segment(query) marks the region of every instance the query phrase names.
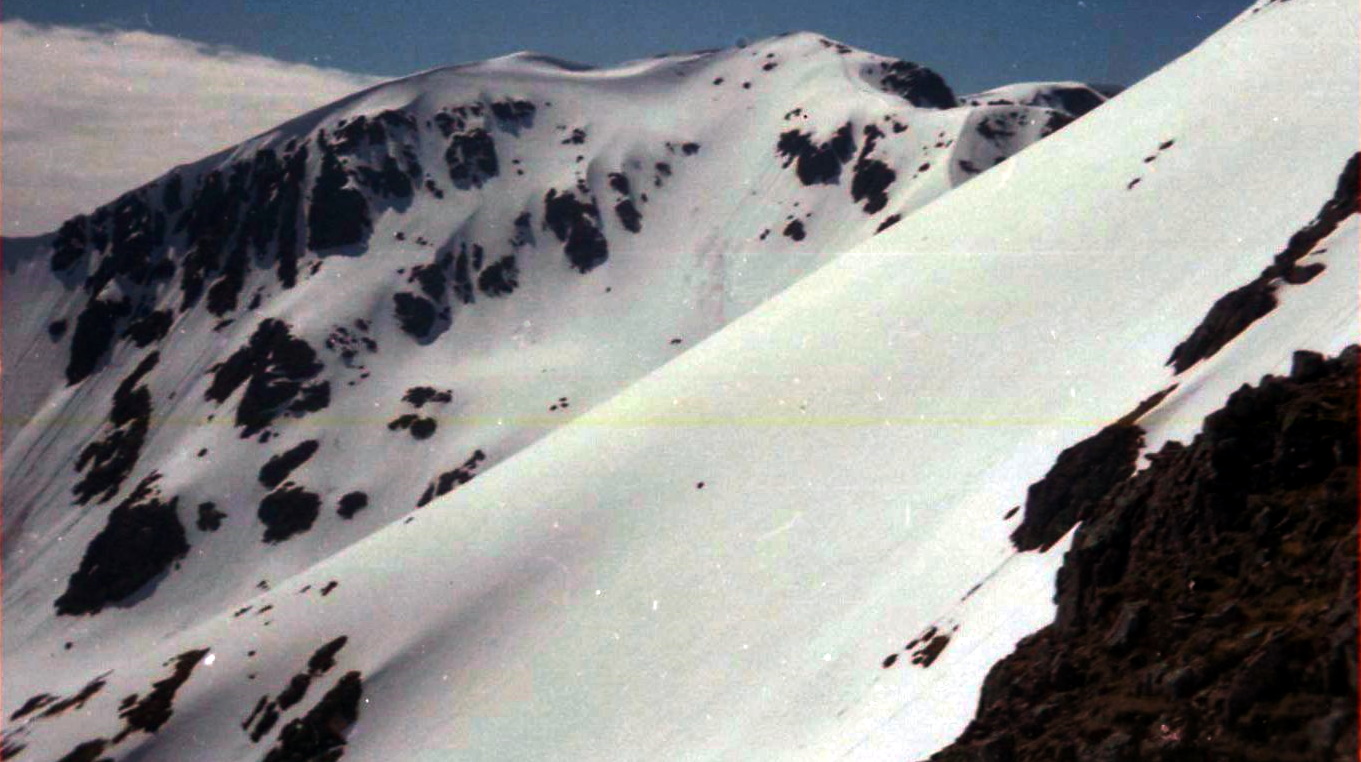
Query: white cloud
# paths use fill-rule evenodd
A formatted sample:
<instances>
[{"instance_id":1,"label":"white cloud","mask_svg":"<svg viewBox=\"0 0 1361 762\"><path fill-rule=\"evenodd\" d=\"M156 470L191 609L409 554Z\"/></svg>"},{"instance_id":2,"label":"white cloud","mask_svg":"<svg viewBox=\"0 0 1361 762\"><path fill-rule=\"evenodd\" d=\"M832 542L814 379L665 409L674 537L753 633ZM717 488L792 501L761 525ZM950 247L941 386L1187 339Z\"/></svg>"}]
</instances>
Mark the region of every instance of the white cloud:
<instances>
[{"instance_id":1,"label":"white cloud","mask_svg":"<svg viewBox=\"0 0 1361 762\"><path fill-rule=\"evenodd\" d=\"M138 31L100 31L8 21L1 25L0 97L3 101L0 162L3 168L0 226L6 236L46 233L72 215L88 211L182 163L196 160L271 128L282 122L381 80L371 77L291 63Z\"/></svg>"}]
</instances>

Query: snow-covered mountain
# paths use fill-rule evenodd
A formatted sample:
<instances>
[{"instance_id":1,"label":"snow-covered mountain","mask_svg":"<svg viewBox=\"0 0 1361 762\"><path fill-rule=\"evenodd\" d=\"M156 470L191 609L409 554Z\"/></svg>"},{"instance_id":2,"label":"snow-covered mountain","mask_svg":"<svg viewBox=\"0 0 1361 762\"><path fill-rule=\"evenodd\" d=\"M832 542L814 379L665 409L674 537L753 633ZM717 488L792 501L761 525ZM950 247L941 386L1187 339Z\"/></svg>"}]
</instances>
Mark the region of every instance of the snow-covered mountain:
<instances>
[{"instance_id":1,"label":"snow-covered mountain","mask_svg":"<svg viewBox=\"0 0 1361 762\"><path fill-rule=\"evenodd\" d=\"M990 166L1088 110L1012 106L960 107L941 77L913 64L876 57L812 35L794 35L741 49L668 57L598 72L527 54L427 73L375 88L136 190L45 238L10 245L5 352L8 593L51 599L48 568L75 570L114 507L149 478L204 533L188 559L137 607L88 620L55 618L47 605L31 606L33 636L96 639L157 620L159 609L179 628L255 594L259 579L286 577L429 503L658 367L836 254L967 179L974 165ZM61 612L90 615L140 589L171 560L165 555L137 575ZM11 616L12 635L31 626Z\"/></svg>"},{"instance_id":2,"label":"snow-covered mountain","mask_svg":"<svg viewBox=\"0 0 1361 762\"><path fill-rule=\"evenodd\" d=\"M1342 0L1296 0L1256 6L1197 50L1068 126L1115 91L1072 84L1019 85L959 99L935 73L808 34L593 71L527 53L385 83L174 173L42 238L6 242L4 277L5 750L16 759L917 759L950 743L972 716L984 674L1024 636L1054 619L1053 582L1072 528L1026 498L1063 450L1117 421L1139 426L1146 448L1189 437L1240 383L1288 366L1294 349L1338 350L1357 339L1356 217L1339 177L1357 148L1356 17Z\"/></svg>"}]
</instances>

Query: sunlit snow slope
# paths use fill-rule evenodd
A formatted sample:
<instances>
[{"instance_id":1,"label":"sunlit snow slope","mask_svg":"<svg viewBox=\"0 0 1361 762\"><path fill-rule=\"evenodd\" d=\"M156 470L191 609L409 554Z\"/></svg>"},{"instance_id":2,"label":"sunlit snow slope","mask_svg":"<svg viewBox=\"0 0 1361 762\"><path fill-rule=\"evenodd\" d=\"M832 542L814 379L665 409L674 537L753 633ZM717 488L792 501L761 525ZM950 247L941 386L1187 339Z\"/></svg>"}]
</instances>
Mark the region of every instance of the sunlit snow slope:
<instances>
[{"instance_id":1,"label":"sunlit snow slope","mask_svg":"<svg viewBox=\"0 0 1361 762\"><path fill-rule=\"evenodd\" d=\"M82 642L81 671L112 658L93 644L179 631L257 594L260 581L286 578L460 486L675 356L821 263L963 181L951 167L957 153L991 166L1100 103L1096 94L1071 110L1049 106L961 107L941 77L914 64L875 56L808 33L736 49L663 57L606 70L588 70L529 54L429 72L368 90L141 188L45 237L6 246L4 367L7 644L16 649ZM116 552L132 526L155 536L154 548ZM996 132L975 129L981 114L1011 126ZM574 467L564 464L549 478L566 479ZM109 555L88 552L102 536ZM1054 91L1092 92L1067 83Z\"/></svg>"},{"instance_id":2,"label":"sunlit snow slope","mask_svg":"<svg viewBox=\"0 0 1361 762\"><path fill-rule=\"evenodd\" d=\"M873 57L804 35L706 56L657 60L614 72L548 71L549 62L518 57L407 80L367 93L186 173L310 137L308 220L365 206L374 222L327 256L299 255L294 289L282 288L280 241L261 253L246 248L239 286L224 242L199 298L240 299L216 316L207 304L181 311L184 272L158 280L159 253L142 262L138 224L123 222L130 255L101 283L88 229L33 243L30 260L8 249L5 284L5 743L20 759L917 759L948 743L971 717L983 674L1024 635L1051 620L1053 575L1065 542L1045 553L1015 553L1009 538L1028 485L1043 476L1057 453L1174 383L1179 387L1142 420L1151 441L1188 435L1234 386L1287 364L1293 349L1334 349L1356 340L1355 214L1308 257L1325 266L1306 282L1281 288L1279 306L1223 349L1179 375L1167 356L1224 293L1256 277L1296 230L1310 222L1357 147L1355 10L1343 0L1294 0L1248 14L1163 71L1000 167L942 196L953 150L984 156L978 109L1027 109L1014 103L933 109L881 90ZM332 130L325 145L311 130L386 108L414 110L415 153L446 197L389 191L411 161L401 149L389 173L362 136L354 151ZM138 349L143 327L71 375L70 333L151 319L131 313L143 293L171 324ZM894 150L884 206L856 193L856 166ZM168 217L165 235L179 269L204 258ZM457 98L485 104L441 134L437 114ZM124 479L79 486L139 443ZM678 96L712 92L713 110L648 109ZM358 202L344 162L375 168ZM500 182L495 210L460 200ZM490 263L515 256L511 294L504 269L482 288ZM941 197L875 236L890 212ZM641 233L627 230L615 199L641 212ZM52 258L82 244L49 286ZM851 123L852 152L838 146L840 124ZM145 213L109 211L115 239L120 222ZM66 318L68 333L49 339L48 324Z\"/></svg>"}]
</instances>

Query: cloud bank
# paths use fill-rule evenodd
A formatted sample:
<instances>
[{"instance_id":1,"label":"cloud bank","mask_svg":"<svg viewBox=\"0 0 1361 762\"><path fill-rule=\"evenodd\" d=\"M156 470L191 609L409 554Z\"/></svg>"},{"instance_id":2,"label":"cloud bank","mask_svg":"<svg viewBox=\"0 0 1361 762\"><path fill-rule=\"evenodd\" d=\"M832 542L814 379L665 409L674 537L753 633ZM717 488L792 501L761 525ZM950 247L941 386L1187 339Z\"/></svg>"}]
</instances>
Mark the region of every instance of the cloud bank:
<instances>
[{"instance_id":1,"label":"cloud bank","mask_svg":"<svg viewBox=\"0 0 1361 762\"><path fill-rule=\"evenodd\" d=\"M0 169L0 232L6 235L31 235L51 231L71 215L88 211L182 163L196 160L381 80L377 78L292 63L139 31L91 30L8 21L0 26Z\"/></svg>"}]
</instances>

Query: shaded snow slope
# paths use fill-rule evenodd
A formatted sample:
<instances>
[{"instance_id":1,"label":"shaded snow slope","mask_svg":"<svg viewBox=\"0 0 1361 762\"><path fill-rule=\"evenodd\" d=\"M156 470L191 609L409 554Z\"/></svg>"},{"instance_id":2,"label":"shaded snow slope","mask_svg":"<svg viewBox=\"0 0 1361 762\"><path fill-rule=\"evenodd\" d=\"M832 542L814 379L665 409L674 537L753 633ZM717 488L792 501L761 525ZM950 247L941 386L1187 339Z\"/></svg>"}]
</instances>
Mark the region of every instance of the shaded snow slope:
<instances>
[{"instance_id":1,"label":"shaded snow slope","mask_svg":"<svg viewBox=\"0 0 1361 762\"><path fill-rule=\"evenodd\" d=\"M972 716L983 676L1020 638L1053 620L1053 577L1067 538L1045 553L1017 553L1009 540L1027 491L1062 451L1175 382L1180 386L1146 417L1150 440L1196 430L1189 422L1223 403L1223 390L1286 365L1294 348L1332 349L1356 339L1355 216L1309 255L1326 268L1311 281L1282 291L1281 305L1211 358L1177 376L1163 363L1221 295L1255 276L1330 196L1357 143L1356 21L1342 0L1296 0L1235 24L1114 101L881 233L861 204L819 246L864 242L795 283L766 257L747 257L729 285L763 295L727 326L692 318L695 291L643 290L663 275L624 255L628 235L603 222L610 257L568 278L573 260L563 244L595 238L567 223L563 240L538 225L542 187L525 197L546 253L520 267L534 299L450 303L458 371L422 353L354 388L315 363L269 316L315 337L337 303L365 305L382 354L405 339L368 263L410 267L428 258L326 257L322 271L216 335L202 310L178 318L197 360L119 348L115 364L44 404L121 390L101 437L133 438L150 397L155 428L135 471L95 515L70 507L71 477L54 469L29 482L12 475L10 450L68 464L78 446L38 419L6 445L7 499L15 482L31 496L21 538L7 532L6 713L40 693L33 710L8 725L6 740L38 760L110 744L120 759L295 759L341 749L347 759L913 759L951 742ZM218 531L187 529L187 552L165 531L144 555L168 563L149 598L91 615L53 618L50 607L105 520L118 537L210 498L236 501ZM746 242L771 209L815 204L812 231L848 189L802 184L797 164L782 170L765 133L732 161L767 162L759 205L743 206L715 179L710 209L731 209ZM327 494L310 532L262 546L261 530L289 531L307 500L294 491L253 515L265 487L228 499L273 456L287 464L310 437L318 454L284 478ZM301 405L260 430L282 432L266 449L240 439L233 418L254 383L262 410ZM455 490L406 515L412 497L433 475L429 457L399 453L435 441ZM413 436L427 408L470 400L474 407L424 441ZM337 423L364 420L376 400L381 421L410 412L405 428L363 428L367 451ZM217 426L199 426L209 365L227 397ZM756 45L730 55L772 76L796 66ZM584 415L525 434L527 410L543 417L564 398ZM363 488L371 502L348 523L331 513L341 492ZM419 198L403 217L376 215L371 241L385 241L427 201ZM559 391L585 364L614 379L588 391ZM487 348L511 325L525 338L513 363ZM814 156L810 175L827 164L821 144L790 137L787 149ZM664 61L638 64L629 76L682 80ZM714 217L680 216L665 224L711 236ZM29 363L59 387L63 368L6 352L5 362ZM837 162L836 116L812 130ZM308 388L332 381L331 406L310 412ZM700 142L696 163L717 140L670 129L657 139ZM621 306L609 313L586 309L611 286ZM841 55L812 37L792 38L815 55ZM200 437L210 437L211 468L194 467ZM399 404L403 388L428 380L430 392ZM515 59L489 63L503 79L526 64ZM966 120L977 112L951 109L921 115ZM67 605L82 606L98 586L80 586ZM511 303L545 311L492 316ZM61 495L60 509L41 510L41 495ZM625 345L608 363L590 350ZM683 142L671 178L684 178ZM253 335L254 349L228 360Z\"/></svg>"}]
</instances>

